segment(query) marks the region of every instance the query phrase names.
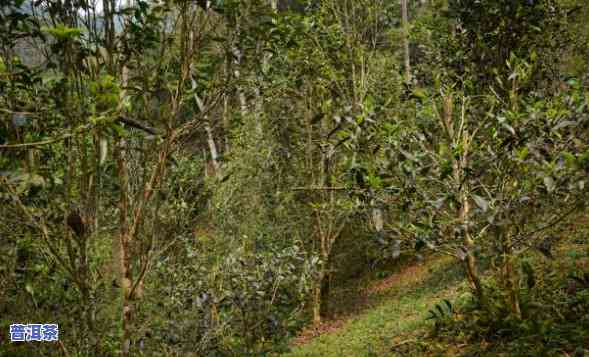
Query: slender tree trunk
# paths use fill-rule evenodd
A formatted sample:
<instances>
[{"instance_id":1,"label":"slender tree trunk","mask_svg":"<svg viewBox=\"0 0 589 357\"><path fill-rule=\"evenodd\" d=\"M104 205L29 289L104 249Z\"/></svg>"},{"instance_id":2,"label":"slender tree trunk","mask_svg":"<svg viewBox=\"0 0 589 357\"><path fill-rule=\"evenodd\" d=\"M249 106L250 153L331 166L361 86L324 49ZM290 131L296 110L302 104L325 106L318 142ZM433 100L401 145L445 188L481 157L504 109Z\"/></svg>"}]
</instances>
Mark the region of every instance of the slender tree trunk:
<instances>
[{"instance_id":1,"label":"slender tree trunk","mask_svg":"<svg viewBox=\"0 0 589 357\"><path fill-rule=\"evenodd\" d=\"M258 55L262 57L261 68L261 74L257 80L257 84L254 89L255 102L254 105L254 119L256 120L255 127L258 135L262 136L263 132L262 118L264 110L262 92L261 94L260 88L265 81L265 75L268 73L271 54L264 50L264 44L262 41L258 41L257 45L257 49ZM275 13L277 9L277 0L270 0L269 5L273 13Z\"/></svg>"},{"instance_id":2,"label":"slender tree trunk","mask_svg":"<svg viewBox=\"0 0 589 357\"><path fill-rule=\"evenodd\" d=\"M509 296L509 302L512 313L519 319L521 319L521 312L519 294L519 280L517 272L514 269L514 263L513 250L511 246L511 236L509 232L504 232L501 230L499 234L503 236L498 240L503 242L503 256L504 258L503 275L504 284Z\"/></svg>"},{"instance_id":3,"label":"slender tree trunk","mask_svg":"<svg viewBox=\"0 0 589 357\"><path fill-rule=\"evenodd\" d=\"M247 103L245 95L242 84L238 82L242 81L242 74L239 68L242 64L242 52L235 44L232 49L233 57L233 74L234 78L237 82L236 87L237 96L240 107L241 116L245 118L248 114L248 110ZM239 25L236 30L237 36L239 38Z\"/></svg>"},{"instance_id":4,"label":"slender tree trunk","mask_svg":"<svg viewBox=\"0 0 589 357\"><path fill-rule=\"evenodd\" d=\"M132 285L129 245L129 212L130 208L129 195L129 179L126 164L126 148L127 142L120 137L119 142L117 162L118 168L118 173L121 189L119 206L120 214L119 252L122 294L122 337L121 356L128 357L130 353L132 316L132 304L130 300L130 292ZM129 77L129 69L125 63L121 70L121 77L122 87L124 88L128 85ZM120 106L121 110L126 97L126 91L122 90L120 94ZM132 0L124 0L123 6L127 8L132 6Z\"/></svg>"},{"instance_id":5,"label":"slender tree trunk","mask_svg":"<svg viewBox=\"0 0 589 357\"><path fill-rule=\"evenodd\" d=\"M383 213L381 208L373 208L372 213L372 219L374 227L376 232L382 232L384 225Z\"/></svg>"},{"instance_id":6,"label":"slender tree trunk","mask_svg":"<svg viewBox=\"0 0 589 357\"><path fill-rule=\"evenodd\" d=\"M465 193L461 193L461 207L459 213L459 222L462 226L463 238L463 244L465 256L464 262L467 276L471 285L481 304L484 304L485 298L476 263L476 259L473 253L474 247L474 242L471 237L468 227L468 218L470 207L467 195Z\"/></svg>"},{"instance_id":7,"label":"slender tree trunk","mask_svg":"<svg viewBox=\"0 0 589 357\"><path fill-rule=\"evenodd\" d=\"M205 115L204 120L204 125L207 136L207 142L211 156L211 161L213 168L213 175L217 177L220 173L219 155L217 147L211 126L210 120L208 115ZM201 99L199 98L197 94L194 94L194 98L197 104L199 111L203 112L205 109ZM192 78L192 89L195 90L196 88L196 82Z\"/></svg>"},{"instance_id":8,"label":"slender tree trunk","mask_svg":"<svg viewBox=\"0 0 589 357\"><path fill-rule=\"evenodd\" d=\"M121 355L125 357L129 356L130 352L132 324L132 312L133 308L130 295L132 280L128 250L128 237L125 235L121 235L121 246L123 246L123 255L122 262L123 268L122 272L123 276L123 284L122 323L122 330L123 334L122 339L122 346Z\"/></svg>"},{"instance_id":9,"label":"slender tree trunk","mask_svg":"<svg viewBox=\"0 0 589 357\"><path fill-rule=\"evenodd\" d=\"M129 191L128 193L129 181L126 165L125 148L126 143L124 139L120 139L117 148L117 159L118 173L121 189L119 204L120 218L120 227L118 247L119 268L121 276L120 280L122 291L122 337L121 356L125 357L129 356L130 350L130 343L132 316L132 305L130 299L130 292L132 285L132 281L129 251Z\"/></svg>"},{"instance_id":10,"label":"slender tree trunk","mask_svg":"<svg viewBox=\"0 0 589 357\"><path fill-rule=\"evenodd\" d=\"M465 180L465 174L464 170L468 165L468 151L469 143L468 132L461 130L457 132L454 129L453 107L454 103L451 95L444 98L443 109L443 116L442 121L451 143L462 145L463 151L459 158L452 157L454 184L458 191L460 206L458 213L458 223L461 227L464 253L464 257L463 261L467 277L474 291L482 305L486 305L484 293L479 275L477 269L476 258L474 255L474 242L470 234L469 225L470 205L469 201L470 189L468 184Z\"/></svg>"},{"instance_id":11,"label":"slender tree trunk","mask_svg":"<svg viewBox=\"0 0 589 357\"><path fill-rule=\"evenodd\" d=\"M325 282L330 273L329 264L329 260L331 249L334 239L331 235L331 228L324 231L321 228L320 235L320 249L319 253L321 258L319 269L313 289L313 321L316 326L320 326L322 319L322 315L329 300L329 289L326 290ZM321 222L321 215L317 212L317 224L320 225L325 222ZM328 225L331 225L331 222L327 222ZM325 219L329 219L332 217L328 217Z\"/></svg>"},{"instance_id":12,"label":"slender tree trunk","mask_svg":"<svg viewBox=\"0 0 589 357\"><path fill-rule=\"evenodd\" d=\"M218 153L212 130L208 122L208 120L205 124L205 130L207 134L207 140L211 156L211 160L213 167L215 177L220 175L220 165L218 161Z\"/></svg>"},{"instance_id":13,"label":"slender tree trunk","mask_svg":"<svg viewBox=\"0 0 589 357\"><path fill-rule=\"evenodd\" d=\"M324 273L322 268L320 268L320 272L318 272L318 276L314 284L313 289L313 305L312 309L313 317L313 323L317 328L321 323L321 289L323 278Z\"/></svg>"},{"instance_id":14,"label":"slender tree trunk","mask_svg":"<svg viewBox=\"0 0 589 357\"><path fill-rule=\"evenodd\" d=\"M229 154L231 146L229 141L231 129L231 124L229 116L229 97L227 93L223 93L223 108L222 112L223 130L223 134L224 152ZM226 60L224 71L224 75L229 78L229 69L230 65L228 60Z\"/></svg>"},{"instance_id":15,"label":"slender tree trunk","mask_svg":"<svg viewBox=\"0 0 589 357\"><path fill-rule=\"evenodd\" d=\"M122 261L123 269L122 273L123 275L123 290L122 329L123 333L122 340L122 348L121 355L125 357L129 356L130 352L132 324L132 313L133 308L130 293L132 284L132 280L128 250L128 237L124 235L121 235L121 244L123 247L123 257Z\"/></svg>"},{"instance_id":16,"label":"slender tree trunk","mask_svg":"<svg viewBox=\"0 0 589 357\"><path fill-rule=\"evenodd\" d=\"M404 52L404 62L405 76L405 80L408 84L411 80L411 66L410 61L409 38L408 10L408 3L407 5L408 0L401 0L402 25L403 29L402 28L402 33Z\"/></svg>"}]
</instances>

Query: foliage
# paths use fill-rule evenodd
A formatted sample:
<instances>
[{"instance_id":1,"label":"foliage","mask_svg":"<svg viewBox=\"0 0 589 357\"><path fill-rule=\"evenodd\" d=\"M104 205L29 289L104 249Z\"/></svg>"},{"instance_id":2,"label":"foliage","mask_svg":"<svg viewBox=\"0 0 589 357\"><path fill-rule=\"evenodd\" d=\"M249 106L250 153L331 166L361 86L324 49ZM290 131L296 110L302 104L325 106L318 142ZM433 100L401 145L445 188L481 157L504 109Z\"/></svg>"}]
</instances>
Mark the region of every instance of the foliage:
<instances>
[{"instance_id":1,"label":"foliage","mask_svg":"<svg viewBox=\"0 0 589 357\"><path fill-rule=\"evenodd\" d=\"M459 306L458 311L454 318L445 324L443 329L436 334L443 343L455 343L459 341L466 341L473 346L477 345L474 341L486 341L486 345L481 352L489 354L500 351L517 355L531 356L540 354L553 355L564 353L583 353L587 336L587 321L584 317L589 306L587 286L581 277L584 273L578 270L586 264L586 256L575 258L567 258L564 252L575 245L567 245L558 249L557 260L548 260L537 253L533 259L522 263L522 269L534 273L535 283L522 287L522 320L514 316L506 302L501 282L491 278L485 281L491 298L492 311L482 310L479 305L471 301Z\"/></svg>"},{"instance_id":2,"label":"foliage","mask_svg":"<svg viewBox=\"0 0 589 357\"><path fill-rule=\"evenodd\" d=\"M0 354L75 355L259 355L285 352L291 339L309 322L316 328L347 308L337 300L346 295L361 296L368 283L355 280L360 276L391 278L403 260L422 261L429 250L451 256L455 264L451 273L434 264L424 281L387 295L400 303L369 312L358 330L348 330L353 352L375 354L391 348L384 340L422 325L428 309L439 338L461 338L468 342L490 340L496 351L547 353L570 352L586 337L586 321L570 324L573 314L586 314L587 275L565 264L555 250L567 228L586 213L589 164L589 97L587 93L587 7L579 0L440 0L410 2L407 27L400 19L403 6L382 0L342 1L182 1L85 2L5 0L0 3L0 276L0 330L18 321L59 322L62 339L59 344L0 346ZM468 302L444 300L461 278ZM548 261L530 260L532 250L540 252ZM574 295L563 288L564 281L575 285ZM411 318L393 325L409 311ZM412 344L397 340L401 350ZM416 343L422 353L426 344Z\"/></svg>"}]
</instances>

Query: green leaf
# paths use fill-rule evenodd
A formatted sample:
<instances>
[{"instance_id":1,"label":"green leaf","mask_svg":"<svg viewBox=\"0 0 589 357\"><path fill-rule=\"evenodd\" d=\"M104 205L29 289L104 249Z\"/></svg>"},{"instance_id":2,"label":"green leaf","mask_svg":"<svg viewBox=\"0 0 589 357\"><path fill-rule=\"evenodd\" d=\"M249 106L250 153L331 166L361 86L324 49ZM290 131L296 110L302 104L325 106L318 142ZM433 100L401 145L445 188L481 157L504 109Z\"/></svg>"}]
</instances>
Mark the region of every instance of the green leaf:
<instances>
[{"instance_id":1,"label":"green leaf","mask_svg":"<svg viewBox=\"0 0 589 357\"><path fill-rule=\"evenodd\" d=\"M576 166L576 157L572 154L566 151L562 153L563 158L564 158L566 163L569 168L572 168Z\"/></svg>"},{"instance_id":2,"label":"green leaf","mask_svg":"<svg viewBox=\"0 0 589 357\"><path fill-rule=\"evenodd\" d=\"M82 28L73 28L65 26L63 24L59 24L54 27L42 27L41 29L42 31L50 34L59 40L66 40L76 38L81 36L82 32Z\"/></svg>"},{"instance_id":3,"label":"green leaf","mask_svg":"<svg viewBox=\"0 0 589 357\"><path fill-rule=\"evenodd\" d=\"M449 300L445 299L443 299L443 301L446 305L448 307L448 311L451 312L453 311L453 309L452 305Z\"/></svg>"},{"instance_id":4,"label":"green leaf","mask_svg":"<svg viewBox=\"0 0 589 357\"><path fill-rule=\"evenodd\" d=\"M523 160L522 161L526 159L529 153L529 149L527 147L523 147L518 153L517 155L519 160Z\"/></svg>"},{"instance_id":5,"label":"green leaf","mask_svg":"<svg viewBox=\"0 0 589 357\"><path fill-rule=\"evenodd\" d=\"M412 97L417 98L415 99L420 99L422 100L427 98L427 94L424 89L420 88L414 88L412 92Z\"/></svg>"},{"instance_id":6,"label":"green leaf","mask_svg":"<svg viewBox=\"0 0 589 357\"><path fill-rule=\"evenodd\" d=\"M369 187L374 188L382 188L382 180L379 176L369 175L368 174L367 179Z\"/></svg>"},{"instance_id":7,"label":"green leaf","mask_svg":"<svg viewBox=\"0 0 589 357\"><path fill-rule=\"evenodd\" d=\"M126 137L127 133L126 131L122 126L117 123L111 123L110 125L120 137Z\"/></svg>"},{"instance_id":8,"label":"green leaf","mask_svg":"<svg viewBox=\"0 0 589 357\"><path fill-rule=\"evenodd\" d=\"M27 292L31 295L35 294L34 293L34 291L32 287L28 282L25 286L25 288L26 292Z\"/></svg>"}]
</instances>

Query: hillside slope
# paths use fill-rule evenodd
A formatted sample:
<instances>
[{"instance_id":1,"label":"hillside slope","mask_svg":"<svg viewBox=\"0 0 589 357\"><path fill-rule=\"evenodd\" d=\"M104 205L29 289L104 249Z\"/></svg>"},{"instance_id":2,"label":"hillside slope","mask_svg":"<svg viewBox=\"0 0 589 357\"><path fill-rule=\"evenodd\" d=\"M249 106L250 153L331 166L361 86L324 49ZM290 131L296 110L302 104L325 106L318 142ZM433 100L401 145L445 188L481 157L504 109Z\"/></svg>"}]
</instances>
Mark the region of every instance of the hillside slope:
<instances>
[{"instance_id":1,"label":"hillside slope","mask_svg":"<svg viewBox=\"0 0 589 357\"><path fill-rule=\"evenodd\" d=\"M462 321L453 327L448 324L447 334L435 337L431 334L433 321L427 319L428 311L447 298L456 308L463 306L470 296L460 266L446 257L434 257L422 265L410 266L387 278L373 282L367 292L368 306L356 314L338 323L335 328L321 328L324 332L315 337L304 336L297 340L291 352L286 356L404 356L443 355L447 356L464 355L489 356L504 355L508 356L561 355L589 356L589 334L585 312L589 307L589 252L585 239L578 235L554 249L554 259L548 259L537 251L530 251L522 258L531 263L536 271L537 287L534 291L522 290L523 297L533 293L535 303L529 305L530 311L542 304L542 309L522 320L520 325L514 325L517 331L506 335L495 334L468 340L469 334L480 327L475 323L467 321L468 313L464 311L453 317ZM540 332L534 329L527 331L525 326L539 324L544 326ZM565 319L551 318L550 310ZM493 278L489 274L487 283L493 284ZM566 316L578 316L572 320Z\"/></svg>"},{"instance_id":2,"label":"hillside slope","mask_svg":"<svg viewBox=\"0 0 589 357\"><path fill-rule=\"evenodd\" d=\"M391 355L395 346L414 342L416 335L426 330L430 323L425 320L428 310L443 299L453 299L465 291L462 281L462 273L460 267L446 257L433 257L422 265L408 267L382 280L374 282L368 290L369 309L343 322L342 326L333 331L321 335L296 347L286 356L370 356Z\"/></svg>"}]
</instances>

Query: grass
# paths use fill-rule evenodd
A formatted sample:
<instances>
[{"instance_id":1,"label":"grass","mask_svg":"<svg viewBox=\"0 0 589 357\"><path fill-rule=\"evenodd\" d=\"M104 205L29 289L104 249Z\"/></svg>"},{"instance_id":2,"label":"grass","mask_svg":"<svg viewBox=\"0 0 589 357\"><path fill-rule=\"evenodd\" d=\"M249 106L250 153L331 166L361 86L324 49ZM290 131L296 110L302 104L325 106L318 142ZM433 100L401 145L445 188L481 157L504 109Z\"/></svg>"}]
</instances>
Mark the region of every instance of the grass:
<instances>
[{"instance_id":1,"label":"grass","mask_svg":"<svg viewBox=\"0 0 589 357\"><path fill-rule=\"evenodd\" d=\"M368 288L367 305L371 307L348 319L336 330L319 336L293 349L287 356L370 356L395 355L391 347L413 341L415 337L429 327L429 323L426 319L427 311L443 299L455 297L461 290L461 286L458 282L463 280L462 268L448 257L432 257L423 265L406 267L401 271L377 282Z\"/></svg>"},{"instance_id":2,"label":"grass","mask_svg":"<svg viewBox=\"0 0 589 357\"><path fill-rule=\"evenodd\" d=\"M519 356L539 354L517 347L522 340L499 339L493 342L483 339L476 341L449 338L443 339L434 337L428 333L432 331L431 322L426 319L429 310L444 299L460 304L468 294L461 266L448 257L433 257L424 264L408 266L387 278L374 281L367 288L365 298L360 306L338 306L339 310L352 312L338 322L334 328L320 328L324 332L310 338L300 339L286 356L298 357L307 356L336 356L340 357L371 356L475 355L485 356L510 355ZM525 256L535 264L537 272L555 272L558 276L552 277L554 286L546 290L546 294L565 287L571 274L589 270L589 253L586 240L578 242L564 242L554 251L555 259L548 260L537 252L531 251ZM561 330L566 332L563 338L566 346L568 339L573 340L569 332L575 328L575 322L565 323L552 326L553 335ZM534 333L527 337L533 345L555 337L548 334L543 337ZM561 351L573 351L580 348L589 355L589 349L583 349L571 342L570 346ZM545 303L552 304L548 298ZM585 347L589 348L589 339ZM585 332L578 336L586 336ZM539 347L538 351L546 350Z\"/></svg>"}]
</instances>

